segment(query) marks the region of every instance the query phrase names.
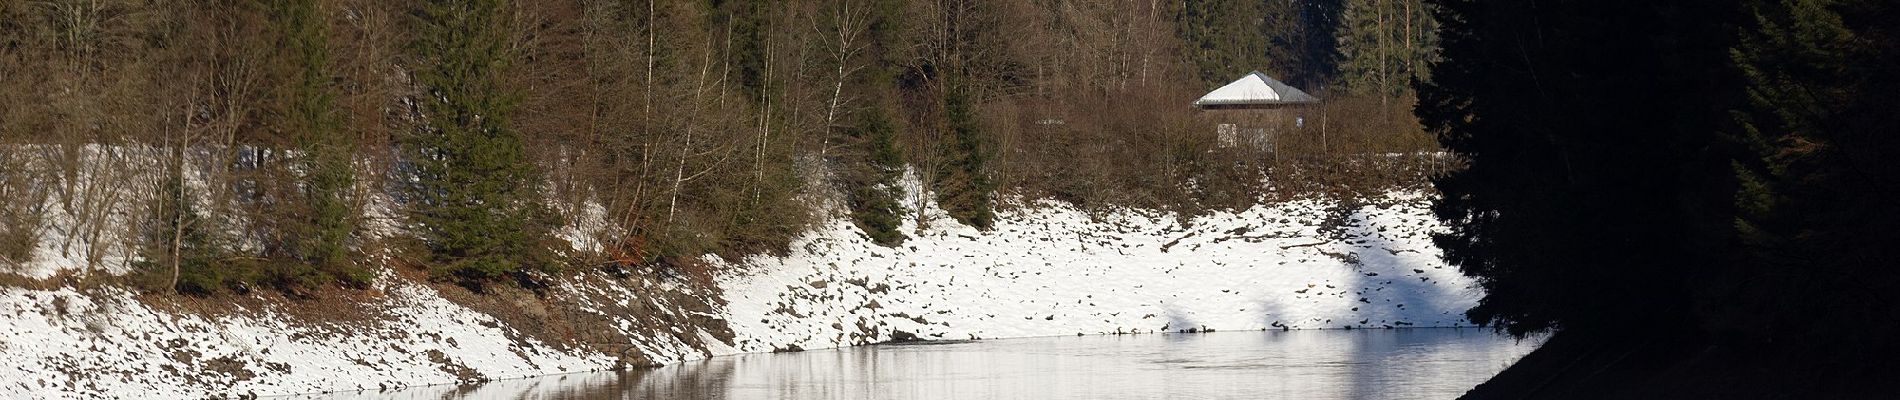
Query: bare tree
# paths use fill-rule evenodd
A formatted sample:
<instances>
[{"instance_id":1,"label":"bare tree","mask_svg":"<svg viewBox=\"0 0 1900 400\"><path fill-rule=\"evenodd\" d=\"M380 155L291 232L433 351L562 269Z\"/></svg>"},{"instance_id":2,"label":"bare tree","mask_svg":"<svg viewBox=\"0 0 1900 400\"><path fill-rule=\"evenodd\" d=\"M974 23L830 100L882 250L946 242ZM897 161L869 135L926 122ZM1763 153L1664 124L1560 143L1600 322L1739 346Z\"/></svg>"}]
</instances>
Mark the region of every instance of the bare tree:
<instances>
[{"instance_id":1,"label":"bare tree","mask_svg":"<svg viewBox=\"0 0 1900 400\"><path fill-rule=\"evenodd\" d=\"M831 95L826 108L822 137L818 153L822 159L828 152L841 109L848 101L844 94L845 83L864 66L854 64L854 59L865 48L862 38L869 24L869 10L865 7L855 5L852 0L839 0L829 19L831 26L823 28L814 26L813 30L819 32L821 37L826 37L825 43L833 65Z\"/></svg>"}]
</instances>

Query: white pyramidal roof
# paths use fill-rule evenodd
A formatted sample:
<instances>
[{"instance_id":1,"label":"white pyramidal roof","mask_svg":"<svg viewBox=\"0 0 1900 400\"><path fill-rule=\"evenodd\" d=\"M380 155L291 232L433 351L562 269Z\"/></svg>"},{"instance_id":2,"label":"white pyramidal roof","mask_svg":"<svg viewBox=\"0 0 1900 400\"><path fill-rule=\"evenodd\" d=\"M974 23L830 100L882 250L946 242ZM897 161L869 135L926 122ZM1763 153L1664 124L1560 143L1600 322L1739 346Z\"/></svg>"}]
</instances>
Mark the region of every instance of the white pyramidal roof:
<instances>
[{"instance_id":1,"label":"white pyramidal roof","mask_svg":"<svg viewBox=\"0 0 1900 400\"><path fill-rule=\"evenodd\" d=\"M1250 105L1273 105L1296 104L1318 102L1317 98L1281 82L1271 78L1258 71L1254 71L1237 80L1208 93L1193 103L1197 106Z\"/></svg>"}]
</instances>

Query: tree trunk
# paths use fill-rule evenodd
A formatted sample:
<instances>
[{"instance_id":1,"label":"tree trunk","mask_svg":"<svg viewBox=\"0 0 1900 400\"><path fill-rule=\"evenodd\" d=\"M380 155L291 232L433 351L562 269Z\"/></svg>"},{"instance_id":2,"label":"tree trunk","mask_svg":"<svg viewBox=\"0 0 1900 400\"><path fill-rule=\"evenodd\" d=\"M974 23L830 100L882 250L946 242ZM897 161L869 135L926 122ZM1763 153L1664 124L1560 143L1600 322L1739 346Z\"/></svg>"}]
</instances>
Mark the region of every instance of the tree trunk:
<instances>
[{"instance_id":1,"label":"tree trunk","mask_svg":"<svg viewBox=\"0 0 1900 400\"><path fill-rule=\"evenodd\" d=\"M1400 0L1403 6L1403 33L1404 71L1408 80L1417 74L1417 56L1418 52L1414 45L1414 36L1415 36L1413 23L1414 15L1412 6L1415 0Z\"/></svg>"},{"instance_id":2,"label":"tree trunk","mask_svg":"<svg viewBox=\"0 0 1900 400\"><path fill-rule=\"evenodd\" d=\"M832 130L843 102L842 95L843 84L858 69L849 67L850 60L855 54L856 39L860 33L862 21L866 17L859 14L867 11L853 9L848 1L843 3L837 17L837 47L834 55L835 61L833 89L827 108L820 149L820 158L823 159L828 153L829 142L833 135Z\"/></svg>"},{"instance_id":3,"label":"tree trunk","mask_svg":"<svg viewBox=\"0 0 1900 400\"><path fill-rule=\"evenodd\" d=\"M837 111L840 105L842 86L844 79L844 69L842 57L840 57L840 63L837 67L834 83L834 89L830 98L826 113L824 132L821 139L820 153L821 159L827 154L830 140L833 135L833 127L835 123Z\"/></svg>"},{"instance_id":4,"label":"tree trunk","mask_svg":"<svg viewBox=\"0 0 1900 400\"><path fill-rule=\"evenodd\" d=\"M764 48L763 73L761 78L760 99L761 105L759 121L760 134L755 155L755 179L753 183L754 200L755 204L761 196L763 177L763 159L766 152L771 133L770 117L772 108L770 93L773 54L771 37L765 39Z\"/></svg>"},{"instance_id":5,"label":"tree trunk","mask_svg":"<svg viewBox=\"0 0 1900 400\"><path fill-rule=\"evenodd\" d=\"M675 220L678 199L685 179L684 170L689 157L692 153L693 131L697 123L694 119L699 113L705 89L705 82L711 66L711 52L706 52L703 58L702 70L695 85L692 103L692 113L686 115L687 122L683 132L683 139L679 157L676 166L676 173L668 203L667 222L670 230Z\"/></svg>"},{"instance_id":6,"label":"tree trunk","mask_svg":"<svg viewBox=\"0 0 1900 400\"><path fill-rule=\"evenodd\" d=\"M184 182L184 176L183 153L181 148L175 146L172 150L172 170L173 176L169 179L175 179L174 184L181 186L175 189L175 195L172 216L173 231L171 237L170 260L172 271L167 287L171 292L176 293L181 274L181 268L182 236L184 232L186 222L184 206L188 200L183 188ZM177 146L185 145L182 141L172 145Z\"/></svg>"},{"instance_id":7,"label":"tree trunk","mask_svg":"<svg viewBox=\"0 0 1900 400\"><path fill-rule=\"evenodd\" d=\"M1388 97L1391 91L1391 86L1388 69L1390 64L1389 33L1386 27L1386 3L1382 0L1373 8L1376 14L1377 28L1374 32L1377 36L1377 53L1379 88L1379 98L1382 105L1386 105Z\"/></svg>"},{"instance_id":8,"label":"tree trunk","mask_svg":"<svg viewBox=\"0 0 1900 400\"><path fill-rule=\"evenodd\" d=\"M655 52L657 29L655 25L655 15L654 0L649 0L647 6L647 35L648 41L646 50L647 56L644 91L645 97L643 105L644 109L643 121L647 129L652 129L652 113L654 82Z\"/></svg>"}]
</instances>

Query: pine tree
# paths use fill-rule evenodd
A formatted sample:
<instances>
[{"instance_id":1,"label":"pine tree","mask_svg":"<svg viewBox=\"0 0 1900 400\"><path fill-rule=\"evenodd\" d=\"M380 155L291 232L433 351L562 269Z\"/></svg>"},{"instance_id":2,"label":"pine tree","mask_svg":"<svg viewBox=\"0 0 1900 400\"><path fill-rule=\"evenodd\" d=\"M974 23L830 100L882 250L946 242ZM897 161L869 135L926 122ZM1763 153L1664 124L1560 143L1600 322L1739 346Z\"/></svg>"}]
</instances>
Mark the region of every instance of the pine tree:
<instances>
[{"instance_id":1,"label":"pine tree","mask_svg":"<svg viewBox=\"0 0 1900 400\"><path fill-rule=\"evenodd\" d=\"M427 3L420 14L413 51L420 56L416 77L426 90L419 101L424 124L405 144L412 181L409 202L413 227L427 244L441 272L470 285L520 272L525 268L550 270L554 268L547 242L555 217L541 202L538 189L541 180L527 158L522 135L508 128L507 119L519 97L500 81L508 66L507 21L502 0L435 0Z\"/></svg>"},{"instance_id":2,"label":"pine tree","mask_svg":"<svg viewBox=\"0 0 1900 400\"><path fill-rule=\"evenodd\" d=\"M988 229L994 224L994 218L992 193L995 188L987 174L988 151L970 96L956 77L947 86L944 103L946 119L950 132L945 138L949 155L947 165L940 169L936 180L939 202L948 214L960 222L981 229Z\"/></svg>"},{"instance_id":3,"label":"pine tree","mask_svg":"<svg viewBox=\"0 0 1900 400\"><path fill-rule=\"evenodd\" d=\"M1275 71L1269 63L1269 36L1261 34L1266 26L1264 14L1270 2L1233 0L1199 0L1183 2L1174 12L1184 47L1196 77L1211 88L1226 83L1241 74L1258 69L1266 69L1268 73L1282 77L1287 71Z\"/></svg>"},{"instance_id":4,"label":"pine tree","mask_svg":"<svg viewBox=\"0 0 1900 400\"><path fill-rule=\"evenodd\" d=\"M1262 55L1265 65L1255 67L1296 86L1307 87L1316 80L1317 67L1307 58L1310 35L1306 32L1310 28L1305 22L1301 8L1307 6L1292 0L1265 0L1260 3L1261 19L1259 26L1260 35L1266 38ZM1227 71L1229 75L1237 75L1247 71Z\"/></svg>"},{"instance_id":5,"label":"pine tree","mask_svg":"<svg viewBox=\"0 0 1900 400\"><path fill-rule=\"evenodd\" d=\"M1726 62L1720 49L1726 46L1722 5L1645 2L1608 6L1598 4L1442 1L1444 62L1436 64L1431 80L1420 86L1416 114L1448 149L1463 156L1465 167L1433 182L1440 194L1433 211L1450 229L1433 237L1448 263L1477 278L1487 296L1466 314L1471 320L1519 334L1549 330L1606 332L1633 325L1654 325L1659 337L1694 329L1678 322L1690 318L1688 271L1710 261L1702 252L1719 246L1720 203L1707 204L1722 177L1703 173L1715 168L1711 146L1719 117L1710 105L1729 101L1718 72ZM1605 88L1645 88L1638 94Z\"/></svg>"},{"instance_id":6,"label":"pine tree","mask_svg":"<svg viewBox=\"0 0 1900 400\"><path fill-rule=\"evenodd\" d=\"M1315 89L1331 82L1337 74L1339 58L1337 33L1345 0L1300 0L1297 10L1304 38L1298 40L1302 45L1300 59L1300 72L1286 76L1287 82L1303 88Z\"/></svg>"},{"instance_id":7,"label":"pine tree","mask_svg":"<svg viewBox=\"0 0 1900 400\"><path fill-rule=\"evenodd\" d=\"M280 32L282 59L288 62L283 122L301 155L297 156L302 206L290 208L286 221L291 260L283 273L305 285L324 280L338 280L351 285L366 284L371 277L367 269L356 266L351 257L349 239L355 228L355 212L349 199L354 181L352 167L352 135L344 130L344 124L336 112L334 89L330 85L327 27L316 0L288 0L274 3L272 17Z\"/></svg>"},{"instance_id":8,"label":"pine tree","mask_svg":"<svg viewBox=\"0 0 1900 400\"><path fill-rule=\"evenodd\" d=\"M1866 321L1856 324L1871 331L1890 331L1900 319L1900 310L1877 297L1900 287L1900 275L1876 261L1887 259L1887 250L1900 223L1891 194L1900 189L1900 169L1885 159L1900 149L1900 139L1895 139L1896 78L1895 7L1876 1L1838 0L1755 0L1744 4L1748 20L1730 56L1745 82L1747 105L1733 113L1738 127L1730 137L1745 150L1732 165L1736 180L1734 229L1742 248L1729 272L1720 275L1702 300L1710 311L1704 322L1732 340L1803 348L1795 354L1823 365L1852 365L1870 350L1881 354L1896 348L1889 340L1816 328L1806 321Z\"/></svg>"},{"instance_id":9,"label":"pine tree","mask_svg":"<svg viewBox=\"0 0 1900 400\"><path fill-rule=\"evenodd\" d=\"M1417 0L1347 0L1337 35L1339 54L1339 84L1348 91L1357 94L1396 98L1409 94L1413 83L1429 81L1428 65L1437 58L1436 25L1427 5Z\"/></svg>"},{"instance_id":10,"label":"pine tree","mask_svg":"<svg viewBox=\"0 0 1900 400\"><path fill-rule=\"evenodd\" d=\"M886 246L896 246L906 239L901 228L903 211L902 193L899 181L904 171L904 160L897 144L897 131L882 108L872 108L861 113L861 121L847 132L858 150L854 155L863 159L841 164L847 165L845 191L854 222L876 242Z\"/></svg>"}]
</instances>

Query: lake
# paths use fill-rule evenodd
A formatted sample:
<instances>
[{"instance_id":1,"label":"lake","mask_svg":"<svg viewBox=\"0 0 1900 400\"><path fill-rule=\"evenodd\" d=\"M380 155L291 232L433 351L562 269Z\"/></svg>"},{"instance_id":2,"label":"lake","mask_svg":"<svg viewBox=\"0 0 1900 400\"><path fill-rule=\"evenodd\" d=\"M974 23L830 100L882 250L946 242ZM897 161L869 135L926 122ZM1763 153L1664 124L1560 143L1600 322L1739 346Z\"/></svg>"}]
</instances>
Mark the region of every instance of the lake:
<instances>
[{"instance_id":1,"label":"lake","mask_svg":"<svg viewBox=\"0 0 1900 400\"><path fill-rule=\"evenodd\" d=\"M1237 398L1342 399L1447 399L1459 396L1535 348L1539 339L1519 341L1478 328L1324 330L1052 337L972 341L916 342L790 353L737 355L637 371L575 374L503 381L464 387L428 387L391 392L341 393L312 398L645 399L1208 399Z\"/></svg>"}]
</instances>

